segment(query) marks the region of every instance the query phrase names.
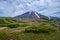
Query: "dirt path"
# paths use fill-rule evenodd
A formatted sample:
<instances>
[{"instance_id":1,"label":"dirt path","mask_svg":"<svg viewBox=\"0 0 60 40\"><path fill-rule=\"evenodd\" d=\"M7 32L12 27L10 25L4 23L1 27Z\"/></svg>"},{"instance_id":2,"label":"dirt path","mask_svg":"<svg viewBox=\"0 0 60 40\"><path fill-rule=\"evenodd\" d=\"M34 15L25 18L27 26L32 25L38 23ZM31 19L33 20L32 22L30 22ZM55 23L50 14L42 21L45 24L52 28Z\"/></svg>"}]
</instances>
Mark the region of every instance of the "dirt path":
<instances>
[{"instance_id":1,"label":"dirt path","mask_svg":"<svg viewBox=\"0 0 60 40\"><path fill-rule=\"evenodd\" d=\"M11 32L13 33L14 32L19 32L23 31L28 27L20 27L22 28L17 28L12 30Z\"/></svg>"},{"instance_id":2,"label":"dirt path","mask_svg":"<svg viewBox=\"0 0 60 40\"><path fill-rule=\"evenodd\" d=\"M23 31L28 27L19 27L19 28L7 29L10 30L11 33L14 33ZM0 30L3 30L7 28L8 27L0 27Z\"/></svg>"},{"instance_id":3,"label":"dirt path","mask_svg":"<svg viewBox=\"0 0 60 40\"><path fill-rule=\"evenodd\" d=\"M0 30L3 30L7 28L8 27L0 27Z\"/></svg>"}]
</instances>

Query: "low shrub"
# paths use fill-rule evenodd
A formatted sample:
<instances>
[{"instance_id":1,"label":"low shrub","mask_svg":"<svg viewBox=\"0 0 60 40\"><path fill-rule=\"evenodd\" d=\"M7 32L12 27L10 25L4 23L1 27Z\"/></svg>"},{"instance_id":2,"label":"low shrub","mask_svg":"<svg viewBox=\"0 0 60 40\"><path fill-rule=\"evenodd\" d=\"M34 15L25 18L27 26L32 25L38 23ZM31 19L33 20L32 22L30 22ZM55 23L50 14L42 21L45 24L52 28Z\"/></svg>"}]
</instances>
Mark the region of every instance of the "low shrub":
<instances>
[{"instance_id":1,"label":"low shrub","mask_svg":"<svg viewBox=\"0 0 60 40\"><path fill-rule=\"evenodd\" d=\"M48 33L55 32L57 29L53 27L50 27L41 25L39 26L32 26L25 29L25 32L30 33Z\"/></svg>"},{"instance_id":2,"label":"low shrub","mask_svg":"<svg viewBox=\"0 0 60 40\"><path fill-rule=\"evenodd\" d=\"M23 24L0 24L0 27L7 27L12 28L23 27L29 26L30 25L25 23Z\"/></svg>"},{"instance_id":3,"label":"low shrub","mask_svg":"<svg viewBox=\"0 0 60 40\"><path fill-rule=\"evenodd\" d=\"M8 24L7 27L12 28L16 28L20 26L19 24Z\"/></svg>"},{"instance_id":4,"label":"low shrub","mask_svg":"<svg viewBox=\"0 0 60 40\"><path fill-rule=\"evenodd\" d=\"M7 24L7 23L4 19L0 19L0 24Z\"/></svg>"}]
</instances>

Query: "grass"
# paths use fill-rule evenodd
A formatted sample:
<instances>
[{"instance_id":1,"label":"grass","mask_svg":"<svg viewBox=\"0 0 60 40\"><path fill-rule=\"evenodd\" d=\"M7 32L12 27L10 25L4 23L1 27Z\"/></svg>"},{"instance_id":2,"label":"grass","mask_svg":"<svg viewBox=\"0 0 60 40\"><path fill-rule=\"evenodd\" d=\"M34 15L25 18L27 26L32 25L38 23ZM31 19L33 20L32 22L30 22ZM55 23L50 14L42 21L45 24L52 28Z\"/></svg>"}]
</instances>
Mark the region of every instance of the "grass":
<instances>
[{"instance_id":1,"label":"grass","mask_svg":"<svg viewBox=\"0 0 60 40\"><path fill-rule=\"evenodd\" d=\"M12 40L10 39L15 40L60 40L59 35L60 35L58 31L57 33L57 31L49 34L43 33L38 33L40 34L34 33L29 33L19 32L13 33L15 32L11 33L12 32L8 29L3 29L5 30L1 30L0 33L0 40Z\"/></svg>"},{"instance_id":2,"label":"grass","mask_svg":"<svg viewBox=\"0 0 60 40\"><path fill-rule=\"evenodd\" d=\"M52 33L56 31L57 29L53 27L49 26L40 25L38 26L32 26L25 29L25 32L30 33Z\"/></svg>"},{"instance_id":3,"label":"grass","mask_svg":"<svg viewBox=\"0 0 60 40\"><path fill-rule=\"evenodd\" d=\"M0 27L4 27L15 28L19 27L19 24L3 24L1 25L0 23Z\"/></svg>"},{"instance_id":4,"label":"grass","mask_svg":"<svg viewBox=\"0 0 60 40\"><path fill-rule=\"evenodd\" d=\"M36 26L32 25L34 26L30 26L24 29L26 30L22 31L21 29L21 32L11 32L11 29L8 28L3 30L0 30L0 40L12 40L10 39L15 40L60 40L59 37L60 33L59 35L60 31L59 32L58 28L52 27L43 26L43 25ZM13 30L12 29L12 31L13 31ZM50 33L49 34L49 32L50 32Z\"/></svg>"},{"instance_id":5,"label":"grass","mask_svg":"<svg viewBox=\"0 0 60 40\"><path fill-rule=\"evenodd\" d=\"M48 19L34 19L34 18L33 19L0 18L0 27L7 27L6 29L0 30L0 40L60 40L60 28L58 28L57 26L56 27L51 25L52 24L56 25L56 21L53 21L53 20L48 20ZM46 24L47 24L47 25ZM50 24L50 25L49 25ZM57 25L58 25L58 24Z\"/></svg>"}]
</instances>

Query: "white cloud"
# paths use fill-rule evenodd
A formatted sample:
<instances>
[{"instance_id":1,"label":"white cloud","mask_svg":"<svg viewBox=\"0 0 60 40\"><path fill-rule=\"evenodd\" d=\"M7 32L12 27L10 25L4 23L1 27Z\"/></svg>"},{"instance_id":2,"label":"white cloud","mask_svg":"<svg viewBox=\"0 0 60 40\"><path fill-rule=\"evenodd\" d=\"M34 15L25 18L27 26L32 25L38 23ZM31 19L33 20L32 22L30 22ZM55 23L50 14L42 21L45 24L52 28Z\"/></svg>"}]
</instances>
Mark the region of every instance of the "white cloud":
<instances>
[{"instance_id":1,"label":"white cloud","mask_svg":"<svg viewBox=\"0 0 60 40\"><path fill-rule=\"evenodd\" d=\"M0 16L15 16L23 13L29 10L35 10L41 13L42 14L49 16L50 15L56 12L56 11L60 11L60 0L0 0ZM2 10L2 11L1 12L1 10Z\"/></svg>"}]
</instances>

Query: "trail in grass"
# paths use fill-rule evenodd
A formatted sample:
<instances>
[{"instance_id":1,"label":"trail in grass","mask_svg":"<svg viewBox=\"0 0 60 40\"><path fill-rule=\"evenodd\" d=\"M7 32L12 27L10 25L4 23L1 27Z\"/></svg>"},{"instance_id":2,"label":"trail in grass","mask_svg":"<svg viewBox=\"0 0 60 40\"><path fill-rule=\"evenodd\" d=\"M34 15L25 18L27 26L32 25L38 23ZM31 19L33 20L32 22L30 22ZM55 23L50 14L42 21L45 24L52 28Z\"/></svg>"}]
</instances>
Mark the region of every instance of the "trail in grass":
<instances>
[{"instance_id":1,"label":"trail in grass","mask_svg":"<svg viewBox=\"0 0 60 40\"><path fill-rule=\"evenodd\" d=\"M23 31L28 27L18 27L20 28L15 28L11 30L12 34L14 32L19 32Z\"/></svg>"},{"instance_id":2,"label":"trail in grass","mask_svg":"<svg viewBox=\"0 0 60 40\"><path fill-rule=\"evenodd\" d=\"M0 30L3 30L7 28L8 27L0 27Z\"/></svg>"}]
</instances>

